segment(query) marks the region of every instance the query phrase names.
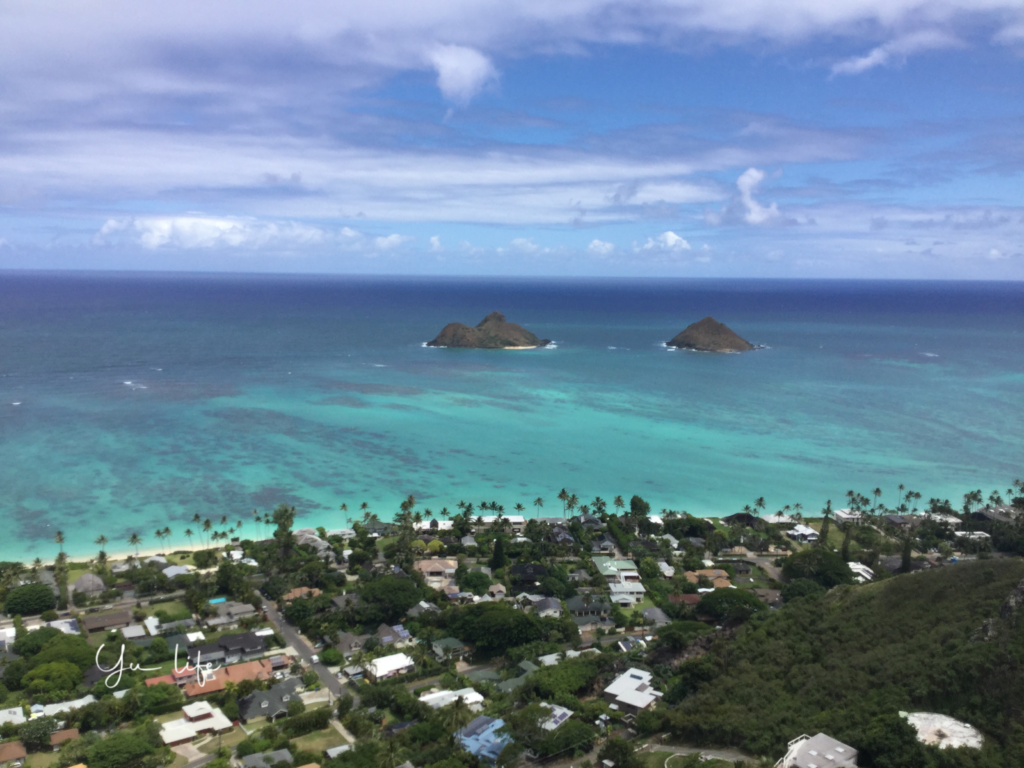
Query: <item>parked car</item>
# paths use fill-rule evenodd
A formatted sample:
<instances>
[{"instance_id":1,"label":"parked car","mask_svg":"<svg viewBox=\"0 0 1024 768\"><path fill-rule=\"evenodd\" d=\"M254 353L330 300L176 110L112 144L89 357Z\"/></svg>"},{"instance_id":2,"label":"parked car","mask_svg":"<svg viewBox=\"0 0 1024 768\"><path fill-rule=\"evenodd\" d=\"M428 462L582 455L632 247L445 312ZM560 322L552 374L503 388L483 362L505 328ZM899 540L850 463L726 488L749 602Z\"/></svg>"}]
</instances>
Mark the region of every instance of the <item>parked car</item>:
<instances>
[{"instance_id":1,"label":"parked car","mask_svg":"<svg viewBox=\"0 0 1024 768\"><path fill-rule=\"evenodd\" d=\"M311 663L315 664L319 663L320 660L318 655L317 654L313 654L311 658Z\"/></svg>"}]
</instances>

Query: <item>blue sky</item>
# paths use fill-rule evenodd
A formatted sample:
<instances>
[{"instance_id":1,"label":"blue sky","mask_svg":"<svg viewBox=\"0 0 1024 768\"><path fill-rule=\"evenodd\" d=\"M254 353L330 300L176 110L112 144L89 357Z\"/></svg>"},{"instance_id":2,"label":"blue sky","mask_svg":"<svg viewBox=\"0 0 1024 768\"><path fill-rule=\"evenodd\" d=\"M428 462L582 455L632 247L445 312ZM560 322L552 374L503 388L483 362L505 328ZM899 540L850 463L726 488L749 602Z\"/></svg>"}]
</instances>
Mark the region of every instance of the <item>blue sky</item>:
<instances>
[{"instance_id":1,"label":"blue sky","mask_svg":"<svg viewBox=\"0 0 1024 768\"><path fill-rule=\"evenodd\" d=\"M648 2L504 0L384 0L371 4L224 0L216 4L187 0L159 9L120 0L64 2L13 0L0 7L0 269L130 269L421 274L713 276L1024 279L1024 8L1018 0L789 0L652 0Z\"/></svg>"}]
</instances>

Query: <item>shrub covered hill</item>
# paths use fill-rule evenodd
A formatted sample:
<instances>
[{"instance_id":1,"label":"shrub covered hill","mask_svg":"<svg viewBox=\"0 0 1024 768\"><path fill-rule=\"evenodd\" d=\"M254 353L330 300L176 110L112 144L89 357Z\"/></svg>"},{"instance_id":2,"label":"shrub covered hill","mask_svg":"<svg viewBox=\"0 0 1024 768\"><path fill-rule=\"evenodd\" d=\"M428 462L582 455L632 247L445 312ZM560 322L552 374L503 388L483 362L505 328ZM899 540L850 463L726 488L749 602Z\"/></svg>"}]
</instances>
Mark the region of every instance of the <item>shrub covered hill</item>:
<instances>
[{"instance_id":1,"label":"shrub covered hill","mask_svg":"<svg viewBox=\"0 0 1024 768\"><path fill-rule=\"evenodd\" d=\"M698 744L739 744L757 755L781 755L789 738L823 731L861 750L860 766L880 768L1024 766L1024 560L1006 558L968 562L902 576L866 586L836 588L825 594L794 599L778 611L757 613L731 641L720 641L704 656L681 664L679 681L665 698L679 705L668 714L669 728L680 738ZM946 714L978 727L986 737L983 750L941 750L917 744L911 728L897 715L901 711L928 711Z\"/></svg>"},{"instance_id":2,"label":"shrub covered hill","mask_svg":"<svg viewBox=\"0 0 1024 768\"><path fill-rule=\"evenodd\" d=\"M737 352L754 350L755 346L741 337L725 325L708 316L690 325L666 343L667 346L706 352Z\"/></svg>"},{"instance_id":3,"label":"shrub covered hill","mask_svg":"<svg viewBox=\"0 0 1024 768\"><path fill-rule=\"evenodd\" d=\"M491 312L474 328L458 322L447 324L435 339L426 344L430 347L457 347L490 349L513 348L527 348L547 346L551 340L541 339L531 332L516 324L507 322L505 316L499 312Z\"/></svg>"}]
</instances>

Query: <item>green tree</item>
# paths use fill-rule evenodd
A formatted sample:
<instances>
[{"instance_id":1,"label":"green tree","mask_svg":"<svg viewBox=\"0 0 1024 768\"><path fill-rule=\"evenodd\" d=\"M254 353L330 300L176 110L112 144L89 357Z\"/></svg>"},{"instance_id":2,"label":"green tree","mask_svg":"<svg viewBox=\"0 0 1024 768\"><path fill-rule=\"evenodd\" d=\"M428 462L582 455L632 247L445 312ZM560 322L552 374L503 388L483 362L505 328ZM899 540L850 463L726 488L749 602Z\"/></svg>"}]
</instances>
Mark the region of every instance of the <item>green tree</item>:
<instances>
[{"instance_id":1,"label":"green tree","mask_svg":"<svg viewBox=\"0 0 1024 768\"><path fill-rule=\"evenodd\" d=\"M753 593L746 590L725 588L704 594L697 606L698 613L707 615L719 619L744 620L752 614L767 608Z\"/></svg>"},{"instance_id":2,"label":"green tree","mask_svg":"<svg viewBox=\"0 0 1024 768\"><path fill-rule=\"evenodd\" d=\"M13 615L32 616L40 614L44 611L53 609L56 605L56 599L48 585L37 583L21 585L13 589L8 593L4 606L4 610L9 616Z\"/></svg>"},{"instance_id":3,"label":"green tree","mask_svg":"<svg viewBox=\"0 0 1024 768\"><path fill-rule=\"evenodd\" d=\"M509 561L505 551L504 536L499 534L495 540L493 552L492 556L489 562L490 567L495 570L505 567Z\"/></svg>"},{"instance_id":4,"label":"green tree","mask_svg":"<svg viewBox=\"0 0 1024 768\"><path fill-rule=\"evenodd\" d=\"M605 742L598 754L598 761L608 760L615 764L615 768L642 768L644 762L635 752L631 743L621 738L613 737Z\"/></svg>"},{"instance_id":5,"label":"green tree","mask_svg":"<svg viewBox=\"0 0 1024 768\"><path fill-rule=\"evenodd\" d=\"M22 679L23 684L33 693L72 692L82 681L83 674L79 667L68 662L54 661L37 666L27 672Z\"/></svg>"},{"instance_id":6,"label":"green tree","mask_svg":"<svg viewBox=\"0 0 1024 768\"><path fill-rule=\"evenodd\" d=\"M18 736L27 751L34 752L43 750L50 751L51 747L50 740L50 735L58 729L58 724L56 719L52 717L41 717L29 721L20 726L18 730Z\"/></svg>"},{"instance_id":7,"label":"green tree","mask_svg":"<svg viewBox=\"0 0 1024 768\"><path fill-rule=\"evenodd\" d=\"M145 768L153 763L149 758L155 753L155 747L147 740L133 731L127 730L116 731L116 732L96 743L89 749L87 765L91 768Z\"/></svg>"},{"instance_id":8,"label":"green tree","mask_svg":"<svg viewBox=\"0 0 1024 768\"><path fill-rule=\"evenodd\" d=\"M637 495L633 495L630 500L630 516L636 519L649 516L651 508L649 503Z\"/></svg>"},{"instance_id":9,"label":"green tree","mask_svg":"<svg viewBox=\"0 0 1024 768\"><path fill-rule=\"evenodd\" d=\"M830 550L822 548L815 548L802 551L789 556L783 563L783 575L790 581L801 578L806 578L815 581L828 589L841 584L850 584L854 582L852 571L840 555Z\"/></svg>"}]
</instances>

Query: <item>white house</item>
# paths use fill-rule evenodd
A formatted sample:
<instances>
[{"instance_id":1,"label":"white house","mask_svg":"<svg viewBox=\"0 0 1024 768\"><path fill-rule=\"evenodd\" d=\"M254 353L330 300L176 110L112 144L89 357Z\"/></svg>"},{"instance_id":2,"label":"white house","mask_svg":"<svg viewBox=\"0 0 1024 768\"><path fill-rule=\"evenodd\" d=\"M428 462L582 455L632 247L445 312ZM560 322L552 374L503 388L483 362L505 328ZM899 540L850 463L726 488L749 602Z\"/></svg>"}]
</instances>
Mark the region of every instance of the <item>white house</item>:
<instances>
[{"instance_id":1,"label":"white house","mask_svg":"<svg viewBox=\"0 0 1024 768\"><path fill-rule=\"evenodd\" d=\"M802 735L789 742L786 755L777 762L775 768L856 768L858 754L857 750L822 733L812 736Z\"/></svg>"},{"instance_id":2,"label":"white house","mask_svg":"<svg viewBox=\"0 0 1024 768\"><path fill-rule=\"evenodd\" d=\"M662 560L657 562L658 567L664 577L670 579L674 577L675 573L675 568L669 565L666 561Z\"/></svg>"},{"instance_id":3,"label":"white house","mask_svg":"<svg viewBox=\"0 0 1024 768\"><path fill-rule=\"evenodd\" d=\"M416 667L413 659L404 653L400 653L374 659L363 665L363 668L367 678L372 681L377 681L409 673Z\"/></svg>"},{"instance_id":4,"label":"white house","mask_svg":"<svg viewBox=\"0 0 1024 768\"><path fill-rule=\"evenodd\" d=\"M652 683L653 677L652 673L635 668L631 668L615 679L604 691L604 697L613 709L618 709L629 715L635 715L640 711L651 706L663 695L654 689Z\"/></svg>"},{"instance_id":5,"label":"white house","mask_svg":"<svg viewBox=\"0 0 1024 768\"><path fill-rule=\"evenodd\" d=\"M798 524L786 534L792 539L804 542L816 542L818 539L818 532L811 528L802 524Z\"/></svg>"},{"instance_id":6,"label":"white house","mask_svg":"<svg viewBox=\"0 0 1024 768\"><path fill-rule=\"evenodd\" d=\"M643 601L646 591L642 583L626 582L621 583L614 583L609 585L611 599L614 603L631 605Z\"/></svg>"},{"instance_id":7,"label":"white house","mask_svg":"<svg viewBox=\"0 0 1024 768\"><path fill-rule=\"evenodd\" d=\"M860 525L864 516L862 512L848 508L834 510L833 517L837 523L846 524Z\"/></svg>"},{"instance_id":8,"label":"white house","mask_svg":"<svg viewBox=\"0 0 1024 768\"><path fill-rule=\"evenodd\" d=\"M472 688L466 688L455 691L440 691L424 694L419 697L419 701L428 705L435 710L449 705L460 699L465 703L472 712L480 712L483 707L484 697Z\"/></svg>"},{"instance_id":9,"label":"white house","mask_svg":"<svg viewBox=\"0 0 1024 768\"><path fill-rule=\"evenodd\" d=\"M872 569L863 564L855 562L851 562L847 564L853 573L856 580L860 583L865 583L873 580L875 575Z\"/></svg>"}]
</instances>

